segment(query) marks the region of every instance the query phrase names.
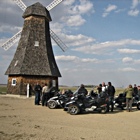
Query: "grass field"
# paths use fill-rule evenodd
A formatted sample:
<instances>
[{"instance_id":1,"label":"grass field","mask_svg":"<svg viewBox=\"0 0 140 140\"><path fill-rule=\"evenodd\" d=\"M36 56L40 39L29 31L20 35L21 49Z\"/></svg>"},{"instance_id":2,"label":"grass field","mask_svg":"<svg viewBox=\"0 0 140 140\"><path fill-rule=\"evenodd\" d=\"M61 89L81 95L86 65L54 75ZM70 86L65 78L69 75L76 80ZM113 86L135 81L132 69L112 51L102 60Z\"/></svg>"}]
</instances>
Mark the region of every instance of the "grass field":
<instances>
[{"instance_id":1,"label":"grass field","mask_svg":"<svg viewBox=\"0 0 140 140\"><path fill-rule=\"evenodd\" d=\"M68 89L74 92L74 90L75 92L78 87L74 86L76 87L59 87L59 88L61 92L64 88L64 90L68 90ZM116 88L115 96L116 95L117 95L123 92L125 90L122 88ZM92 89L93 91L93 88L87 87L86 88L88 91L89 93ZM94 91L95 92L97 92L97 88L95 86Z\"/></svg>"},{"instance_id":2,"label":"grass field","mask_svg":"<svg viewBox=\"0 0 140 140\"><path fill-rule=\"evenodd\" d=\"M63 86L61 86L59 87L60 91L65 90L71 90L72 92L76 91L78 87L77 86L71 87ZM7 90L7 89L6 85L0 85L0 94L6 94ZM122 88L116 88L116 92L115 95L119 95L118 94L123 92L124 89ZM89 92L94 89L91 87L86 87L86 88L88 91ZM96 88L97 89L95 86L94 91L95 92L97 92Z\"/></svg>"},{"instance_id":3,"label":"grass field","mask_svg":"<svg viewBox=\"0 0 140 140\"><path fill-rule=\"evenodd\" d=\"M0 94L5 94L7 91L7 87L4 85L0 85Z\"/></svg>"}]
</instances>

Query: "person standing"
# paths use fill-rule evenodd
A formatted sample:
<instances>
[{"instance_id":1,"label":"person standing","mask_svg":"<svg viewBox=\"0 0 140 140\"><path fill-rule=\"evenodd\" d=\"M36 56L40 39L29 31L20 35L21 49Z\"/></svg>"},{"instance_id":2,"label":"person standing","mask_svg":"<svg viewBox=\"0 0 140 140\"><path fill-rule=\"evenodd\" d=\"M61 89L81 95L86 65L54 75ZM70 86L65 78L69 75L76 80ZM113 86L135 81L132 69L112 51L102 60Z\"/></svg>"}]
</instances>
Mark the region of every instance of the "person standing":
<instances>
[{"instance_id":1,"label":"person standing","mask_svg":"<svg viewBox=\"0 0 140 140\"><path fill-rule=\"evenodd\" d=\"M137 94L138 96L138 86L137 88L136 84L134 84L134 89L133 87L134 91L134 98Z\"/></svg>"},{"instance_id":2,"label":"person standing","mask_svg":"<svg viewBox=\"0 0 140 140\"><path fill-rule=\"evenodd\" d=\"M138 94L140 97L140 86L138 86Z\"/></svg>"},{"instance_id":3,"label":"person standing","mask_svg":"<svg viewBox=\"0 0 140 140\"><path fill-rule=\"evenodd\" d=\"M105 83L106 82L102 82L102 92L106 92L107 91L107 87Z\"/></svg>"},{"instance_id":4,"label":"person standing","mask_svg":"<svg viewBox=\"0 0 140 140\"><path fill-rule=\"evenodd\" d=\"M85 96L89 93L88 92L84 85L82 83L78 91L78 94L84 94Z\"/></svg>"},{"instance_id":5,"label":"person standing","mask_svg":"<svg viewBox=\"0 0 140 140\"><path fill-rule=\"evenodd\" d=\"M43 107L45 103L47 106L46 102L47 104L48 98L48 94L47 96L48 92L48 85L45 83L44 87L42 89L42 105Z\"/></svg>"},{"instance_id":6,"label":"person standing","mask_svg":"<svg viewBox=\"0 0 140 140\"><path fill-rule=\"evenodd\" d=\"M102 82L102 93L107 93L107 84L106 86L105 82Z\"/></svg>"},{"instance_id":7,"label":"person standing","mask_svg":"<svg viewBox=\"0 0 140 140\"><path fill-rule=\"evenodd\" d=\"M134 90L131 84L128 86L129 87L125 89L124 92L125 94L126 92L126 107L127 111L131 112L132 110L132 106L133 96Z\"/></svg>"},{"instance_id":8,"label":"person standing","mask_svg":"<svg viewBox=\"0 0 140 140\"><path fill-rule=\"evenodd\" d=\"M42 88L39 84L38 82L35 86L34 91L35 89L35 105L40 105L40 97L42 89Z\"/></svg>"},{"instance_id":9,"label":"person standing","mask_svg":"<svg viewBox=\"0 0 140 140\"><path fill-rule=\"evenodd\" d=\"M102 84L98 84L100 85L97 87L98 94L102 92Z\"/></svg>"},{"instance_id":10,"label":"person standing","mask_svg":"<svg viewBox=\"0 0 140 140\"><path fill-rule=\"evenodd\" d=\"M108 81L108 86L107 90L109 98L108 108L108 113L110 108L109 107L110 105L111 107L111 112L113 112L114 108L114 102L113 104L115 92L115 88L110 81L109 83Z\"/></svg>"}]
</instances>

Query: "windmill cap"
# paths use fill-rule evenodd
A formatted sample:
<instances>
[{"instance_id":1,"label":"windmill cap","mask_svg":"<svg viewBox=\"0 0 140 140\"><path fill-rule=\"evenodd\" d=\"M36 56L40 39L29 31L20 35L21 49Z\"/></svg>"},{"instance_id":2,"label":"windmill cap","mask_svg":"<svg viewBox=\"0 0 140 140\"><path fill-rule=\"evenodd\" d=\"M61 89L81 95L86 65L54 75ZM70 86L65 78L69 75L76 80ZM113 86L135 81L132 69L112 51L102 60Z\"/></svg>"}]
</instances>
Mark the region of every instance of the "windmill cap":
<instances>
[{"instance_id":1,"label":"windmill cap","mask_svg":"<svg viewBox=\"0 0 140 140\"><path fill-rule=\"evenodd\" d=\"M23 16L21 17L26 18L30 16L41 16L46 18L50 21L52 21L49 11L41 4L38 2L30 6L28 6L23 14Z\"/></svg>"}]
</instances>

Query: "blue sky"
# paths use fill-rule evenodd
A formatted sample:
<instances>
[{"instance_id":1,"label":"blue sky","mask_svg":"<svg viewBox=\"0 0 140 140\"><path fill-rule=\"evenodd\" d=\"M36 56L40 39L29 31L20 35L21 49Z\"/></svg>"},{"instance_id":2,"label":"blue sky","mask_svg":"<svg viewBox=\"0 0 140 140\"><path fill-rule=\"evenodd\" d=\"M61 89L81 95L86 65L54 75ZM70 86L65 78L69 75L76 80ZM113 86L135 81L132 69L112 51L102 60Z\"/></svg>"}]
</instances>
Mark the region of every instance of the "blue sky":
<instances>
[{"instance_id":1,"label":"blue sky","mask_svg":"<svg viewBox=\"0 0 140 140\"><path fill-rule=\"evenodd\" d=\"M140 24L140 0L66 0L50 11L50 13L53 21L49 24L51 28L68 47L67 52L62 52L60 48L52 41L56 61L62 76L59 80L59 84L71 86L76 85L85 84L98 85L99 83L111 81L115 87L128 86L128 84L135 84L140 85L140 32L139 28ZM23 11L11 0L0 0L0 46L22 28L24 21L22 17ZM7 78L4 74L10 63L13 57L17 47L17 42L10 49L6 51L2 48L0 48L0 83L7 83ZM24 4L28 6L38 1L36 0L23 0ZM40 0L39 2L45 6L45 7L53 1L51 0Z\"/></svg>"}]
</instances>

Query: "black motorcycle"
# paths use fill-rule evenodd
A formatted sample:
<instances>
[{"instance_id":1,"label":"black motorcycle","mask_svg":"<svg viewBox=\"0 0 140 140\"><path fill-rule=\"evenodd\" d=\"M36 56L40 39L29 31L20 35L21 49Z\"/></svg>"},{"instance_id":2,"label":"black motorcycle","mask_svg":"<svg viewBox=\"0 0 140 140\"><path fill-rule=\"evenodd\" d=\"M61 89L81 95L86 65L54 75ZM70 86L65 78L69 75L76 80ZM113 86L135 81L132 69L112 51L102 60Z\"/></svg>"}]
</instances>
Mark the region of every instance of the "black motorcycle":
<instances>
[{"instance_id":1,"label":"black motorcycle","mask_svg":"<svg viewBox=\"0 0 140 140\"><path fill-rule=\"evenodd\" d=\"M54 87L52 87L48 89L47 93L44 93L41 97L42 106L45 106L43 105L47 106L47 101L51 98L55 96L55 95L59 93L59 90Z\"/></svg>"},{"instance_id":2,"label":"black motorcycle","mask_svg":"<svg viewBox=\"0 0 140 140\"><path fill-rule=\"evenodd\" d=\"M86 96L83 94L75 94L73 98L71 98L71 101L67 103L66 104L64 108L64 111L66 111L72 115L74 115L84 112L95 112L106 113L108 110L107 106L108 102L108 95L105 93L102 93L98 94L94 94L94 96Z\"/></svg>"},{"instance_id":3,"label":"black motorcycle","mask_svg":"<svg viewBox=\"0 0 140 140\"><path fill-rule=\"evenodd\" d=\"M126 93L120 93L116 98L115 96L114 103L114 107L117 108L121 108L123 111L126 106ZM139 111L140 109L140 96L138 95L137 95L133 96L132 108L133 107L135 107L136 106Z\"/></svg>"},{"instance_id":4,"label":"black motorcycle","mask_svg":"<svg viewBox=\"0 0 140 140\"><path fill-rule=\"evenodd\" d=\"M53 97L48 100L47 105L50 109L54 109L58 107L59 107L63 108L67 102L69 102L71 97L73 96L73 92L70 90L67 91L66 90L64 94L58 93Z\"/></svg>"}]
</instances>

